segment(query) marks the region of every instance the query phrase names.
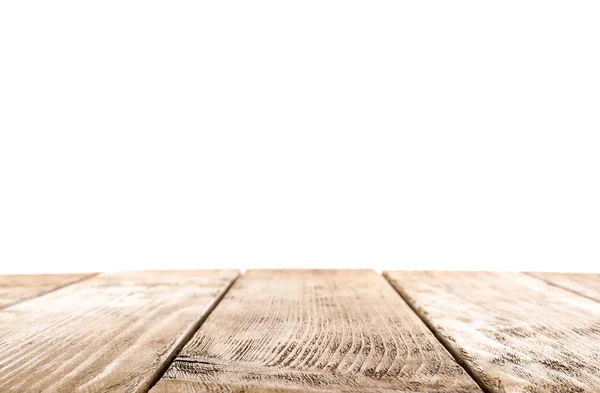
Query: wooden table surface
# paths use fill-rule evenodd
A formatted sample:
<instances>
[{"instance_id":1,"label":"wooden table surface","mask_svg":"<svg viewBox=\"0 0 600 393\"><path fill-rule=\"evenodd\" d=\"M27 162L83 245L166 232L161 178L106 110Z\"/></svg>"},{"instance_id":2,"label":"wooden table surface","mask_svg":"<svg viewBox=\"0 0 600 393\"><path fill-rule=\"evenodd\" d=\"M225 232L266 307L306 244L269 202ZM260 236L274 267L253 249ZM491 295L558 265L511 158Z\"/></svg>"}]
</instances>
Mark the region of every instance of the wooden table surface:
<instances>
[{"instance_id":1,"label":"wooden table surface","mask_svg":"<svg viewBox=\"0 0 600 393\"><path fill-rule=\"evenodd\" d=\"M302 392L505 393L567 393L600 392L600 274L391 271L380 275L371 270L250 270L243 274L232 270L197 271L156 271L92 274L0 276L0 393L17 392L231 392L298 393Z\"/></svg>"}]
</instances>

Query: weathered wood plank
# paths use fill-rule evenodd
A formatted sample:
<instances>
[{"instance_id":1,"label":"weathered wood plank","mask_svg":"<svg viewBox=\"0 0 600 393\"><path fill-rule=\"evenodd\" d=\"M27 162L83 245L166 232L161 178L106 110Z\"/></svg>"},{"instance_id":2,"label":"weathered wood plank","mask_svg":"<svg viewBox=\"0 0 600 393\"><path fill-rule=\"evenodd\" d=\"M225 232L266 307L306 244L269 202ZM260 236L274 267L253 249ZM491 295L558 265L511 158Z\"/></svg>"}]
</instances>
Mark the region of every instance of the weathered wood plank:
<instances>
[{"instance_id":1,"label":"weathered wood plank","mask_svg":"<svg viewBox=\"0 0 600 393\"><path fill-rule=\"evenodd\" d=\"M134 272L103 274L34 299L0 310L0 392L146 392L174 356L174 351L180 348L193 332L202 317L237 276L238 271L192 271L174 272L163 271L159 272Z\"/></svg>"},{"instance_id":2,"label":"weathered wood plank","mask_svg":"<svg viewBox=\"0 0 600 393\"><path fill-rule=\"evenodd\" d=\"M571 291L578 294L600 302L600 273L586 273L552 273L528 272L526 273L543 280L551 284Z\"/></svg>"},{"instance_id":3,"label":"weathered wood plank","mask_svg":"<svg viewBox=\"0 0 600 393\"><path fill-rule=\"evenodd\" d=\"M416 315L383 278L372 271L290 270L251 270L238 280L219 305L185 347L151 393L182 392L263 392L271 393L294 392L437 392L481 392L475 383L454 360Z\"/></svg>"},{"instance_id":4,"label":"weathered wood plank","mask_svg":"<svg viewBox=\"0 0 600 393\"><path fill-rule=\"evenodd\" d=\"M600 392L600 304L523 274L483 272L404 272L396 271L383 273L429 325L439 338L483 387L494 393L547 393Z\"/></svg>"},{"instance_id":5,"label":"weathered wood plank","mask_svg":"<svg viewBox=\"0 0 600 393\"><path fill-rule=\"evenodd\" d=\"M0 309L27 299L33 298L62 287L95 275L97 273L84 273L80 274L52 274L30 275L0 275Z\"/></svg>"}]
</instances>

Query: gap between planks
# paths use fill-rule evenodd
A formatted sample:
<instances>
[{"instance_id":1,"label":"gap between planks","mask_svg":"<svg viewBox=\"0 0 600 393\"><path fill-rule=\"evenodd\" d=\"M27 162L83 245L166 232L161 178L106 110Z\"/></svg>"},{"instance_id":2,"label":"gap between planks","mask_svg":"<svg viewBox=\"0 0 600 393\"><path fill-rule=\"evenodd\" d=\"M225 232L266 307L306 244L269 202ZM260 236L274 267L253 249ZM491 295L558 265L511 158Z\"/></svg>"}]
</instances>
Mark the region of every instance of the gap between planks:
<instances>
[{"instance_id":1,"label":"gap between planks","mask_svg":"<svg viewBox=\"0 0 600 393\"><path fill-rule=\"evenodd\" d=\"M483 381L480 380L469 364L464 361L458 353L452 348L447 341L432 324L430 321L421 314L400 290L393 285L391 277L389 277L388 273L384 271L382 275L388 283L411 309L421 320L434 336L452 356L455 360L475 382L484 393L494 393L486 387Z\"/></svg>"},{"instance_id":2,"label":"gap between planks","mask_svg":"<svg viewBox=\"0 0 600 393\"><path fill-rule=\"evenodd\" d=\"M145 393L149 392L152 388L162 377L177 357L183 348L196 333L202 325L219 304L242 274L238 274L209 306L205 312L197 322L182 333L181 337L172 352L158 368L149 380L148 386L145 389Z\"/></svg>"},{"instance_id":3,"label":"gap between planks","mask_svg":"<svg viewBox=\"0 0 600 393\"><path fill-rule=\"evenodd\" d=\"M48 290L35 293L30 296L26 296L18 299L13 302L8 303L4 304L0 304L0 310L16 305L25 301L32 300L39 297L44 296L51 293L56 291L82 282L90 279L100 274L100 272L94 272L90 273L81 273L82 277L79 278L73 281L68 281L64 283L54 287L49 288ZM57 276L61 276L58 273Z\"/></svg>"},{"instance_id":4,"label":"gap between planks","mask_svg":"<svg viewBox=\"0 0 600 393\"><path fill-rule=\"evenodd\" d=\"M596 302L600 302L599 298L592 295L588 295L579 290L564 284L562 284L553 280L551 274L563 274L561 273L551 273L529 272L523 272L521 273L542 281L549 285L554 287L559 288L572 293L586 298ZM579 274L583 275L586 273L572 273L575 274ZM589 273L592 274L598 274L596 273Z\"/></svg>"},{"instance_id":5,"label":"gap between planks","mask_svg":"<svg viewBox=\"0 0 600 393\"><path fill-rule=\"evenodd\" d=\"M237 270L212 270L208 271L183 271L125 272L99 275L88 281L62 289L0 311L0 329L3 333L0 348L0 391L23 392L34 391L46 392L83 390L92 391L147 392L160 376L174 355L203 320L202 315L216 306L218 300L239 274ZM28 319L28 324L19 323L19 319ZM4 314L20 318L2 318Z\"/></svg>"},{"instance_id":6,"label":"gap between planks","mask_svg":"<svg viewBox=\"0 0 600 393\"><path fill-rule=\"evenodd\" d=\"M501 272L412 271L387 271L387 277L407 302L433 325L448 346L455 349L456 355L471 367L470 372L479 377L478 381L494 393L600 392L600 369L598 365L600 350L600 305L595 301L523 274Z\"/></svg>"}]
</instances>

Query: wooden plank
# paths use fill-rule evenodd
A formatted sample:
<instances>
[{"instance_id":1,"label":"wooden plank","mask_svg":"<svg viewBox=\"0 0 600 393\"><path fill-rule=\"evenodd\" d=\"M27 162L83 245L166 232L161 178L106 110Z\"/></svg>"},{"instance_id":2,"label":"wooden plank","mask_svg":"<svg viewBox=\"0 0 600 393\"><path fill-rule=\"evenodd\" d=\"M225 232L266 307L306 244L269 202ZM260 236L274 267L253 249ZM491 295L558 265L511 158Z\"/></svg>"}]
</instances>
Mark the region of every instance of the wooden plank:
<instances>
[{"instance_id":1,"label":"wooden plank","mask_svg":"<svg viewBox=\"0 0 600 393\"><path fill-rule=\"evenodd\" d=\"M529 272L526 273L543 280L551 284L571 291L596 301L600 302L600 273L591 274L577 273L552 273Z\"/></svg>"},{"instance_id":2,"label":"wooden plank","mask_svg":"<svg viewBox=\"0 0 600 393\"><path fill-rule=\"evenodd\" d=\"M84 273L80 274L52 274L30 275L0 275L0 309L27 299L33 298L62 287L95 275L97 273Z\"/></svg>"},{"instance_id":3,"label":"wooden plank","mask_svg":"<svg viewBox=\"0 0 600 393\"><path fill-rule=\"evenodd\" d=\"M402 295L430 326L437 336L483 387L493 393L513 393L600 392L600 303L593 301L547 284L542 281L523 274L484 272L396 272L383 273Z\"/></svg>"},{"instance_id":4,"label":"wooden plank","mask_svg":"<svg viewBox=\"0 0 600 393\"><path fill-rule=\"evenodd\" d=\"M175 353L192 334L203 316L213 305L237 276L238 271L191 271L173 272L162 271L158 272L132 272L104 274L31 300L0 310L0 392L146 392L173 358Z\"/></svg>"},{"instance_id":5,"label":"wooden plank","mask_svg":"<svg viewBox=\"0 0 600 393\"><path fill-rule=\"evenodd\" d=\"M352 271L302 270L252 270L240 278L193 338L185 347L151 393L184 392L387 392L480 392L479 388L384 279L371 270Z\"/></svg>"}]
</instances>

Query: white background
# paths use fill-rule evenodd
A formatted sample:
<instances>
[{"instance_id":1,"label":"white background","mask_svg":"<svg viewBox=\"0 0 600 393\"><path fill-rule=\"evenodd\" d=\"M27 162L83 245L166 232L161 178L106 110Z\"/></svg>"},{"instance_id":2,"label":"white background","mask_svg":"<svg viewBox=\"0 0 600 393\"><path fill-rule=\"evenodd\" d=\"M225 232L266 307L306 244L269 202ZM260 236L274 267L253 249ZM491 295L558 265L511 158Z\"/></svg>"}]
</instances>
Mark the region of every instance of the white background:
<instances>
[{"instance_id":1,"label":"white background","mask_svg":"<svg viewBox=\"0 0 600 393\"><path fill-rule=\"evenodd\" d=\"M127 269L290 267L369 267L377 269L473 269L599 271L600 262L600 4L595 1L294 1L6 1L0 2L0 272L105 271Z\"/></svg>"}]
</instances>

